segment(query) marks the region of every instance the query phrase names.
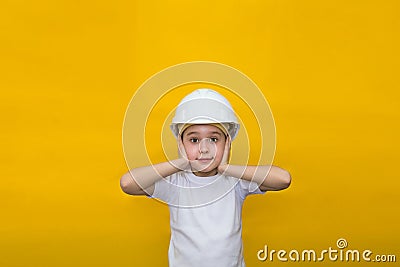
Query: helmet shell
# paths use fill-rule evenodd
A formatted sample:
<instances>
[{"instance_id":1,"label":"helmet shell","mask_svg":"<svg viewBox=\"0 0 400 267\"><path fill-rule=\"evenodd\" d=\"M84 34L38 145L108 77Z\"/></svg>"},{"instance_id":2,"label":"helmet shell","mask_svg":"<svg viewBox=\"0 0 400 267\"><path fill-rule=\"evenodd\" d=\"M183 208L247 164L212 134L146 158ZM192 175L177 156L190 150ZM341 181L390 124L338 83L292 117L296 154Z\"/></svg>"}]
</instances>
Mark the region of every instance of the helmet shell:
<instances>
[{"instance_id":1,"label":"helmet shell","mask_svg":"<svg viewBox=\"0 0 400 267\"><path fill-rule=\"evenodd\" d=\"M220 123L226 128L232 140L236 137L240 126L237 120L237 118L231 105L227 99L216 91L209 89L198 89L183 98L177 107L175 115L170 126L173 133L177 138L179 134L179 124L203 124Z\"/></svg>"}]
</instances>

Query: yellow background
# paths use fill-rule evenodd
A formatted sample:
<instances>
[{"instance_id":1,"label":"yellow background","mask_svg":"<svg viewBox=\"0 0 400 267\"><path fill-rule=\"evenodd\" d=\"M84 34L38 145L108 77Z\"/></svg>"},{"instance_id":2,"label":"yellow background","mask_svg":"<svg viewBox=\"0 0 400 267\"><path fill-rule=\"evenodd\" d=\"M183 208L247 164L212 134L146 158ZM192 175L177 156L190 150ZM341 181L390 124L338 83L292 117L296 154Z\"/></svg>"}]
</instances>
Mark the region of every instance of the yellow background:
<instances>
[{"instance_id":1,"label":"yellow background","mask_svg":"<svg viewBox=\"0 0 400 267\"><path fill-rule=\"evenodd\" d=\"M229 65L245 73L261 88L271 107L277 128L277 148L274 163L289 170L293 178L293 185L286 191L248 198L243 209L243 235L247 266L308 265L319 263L302 263L258 262L256 252L266 244L272 249L326 249L342 237L348 241L350 249L370 249L376 254L396 254L400 258L399 177L398 167L400 103L399 96L399 48L400 6L397 0L318 1L272 0L264 1L75 1L35 1L2 1L0 11L1 164L0 197L0 266L166 266L169 234L168 210L166 206L150 199L124 195L119 188L119 177L128 170L122 152L121 135L124 112L135 90L151 75L171 65L194 60L214 61ZM324 267L354 264L326 261Z\"/></svg>"}]
</instances>

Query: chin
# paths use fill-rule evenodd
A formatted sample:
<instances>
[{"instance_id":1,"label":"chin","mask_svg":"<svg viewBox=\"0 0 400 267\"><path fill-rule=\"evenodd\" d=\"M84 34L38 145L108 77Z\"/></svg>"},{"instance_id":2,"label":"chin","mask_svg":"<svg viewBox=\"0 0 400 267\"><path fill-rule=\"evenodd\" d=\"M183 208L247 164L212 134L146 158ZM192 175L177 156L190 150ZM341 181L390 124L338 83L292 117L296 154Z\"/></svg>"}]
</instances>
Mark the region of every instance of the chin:
<instances>
[{"instance_id":1,"label":"chin","mask_svg":"<svg viewBox=\"0 0 400 267\"><path fill-rule=\"evenodd\" d=\"M217 174L218 173L218 169L216 168L209 170L207 167L207 169L200 171L194 172L195 175L200 176L204 176L202 177L209 176L213 176Z\"/></svg>"}]
</instances>

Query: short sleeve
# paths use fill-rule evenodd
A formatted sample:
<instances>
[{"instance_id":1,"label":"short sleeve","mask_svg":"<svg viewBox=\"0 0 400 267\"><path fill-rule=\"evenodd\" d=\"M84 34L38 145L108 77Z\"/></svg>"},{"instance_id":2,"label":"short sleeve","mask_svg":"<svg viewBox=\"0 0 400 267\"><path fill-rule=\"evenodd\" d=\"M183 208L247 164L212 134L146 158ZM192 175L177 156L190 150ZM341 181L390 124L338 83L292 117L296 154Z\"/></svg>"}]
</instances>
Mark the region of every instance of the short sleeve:
<instances>
[{"instance_id":1,"label":"short sleeve","mask_svg":"<svg viewBox=\"0 0 400 267\"><path fill-rule=\"evenodd\" d=\"M171 203L174 201L173 197L177 198L177 193L178 187L174 184L175 182L176 176L169 176L167 177L162 179L158 181L154 184L154 191L151 197L159 199L167 203Z\"/></svg>"},{"instance_id":2,"label":"short sleeve","mask_svg":"<svg viewBox=\"0 0 400 267\"><path fill-rule=\"evenodd\" d=\"M255 194L265 194L265 192L261 191L257 183L252 181L248 181L240 179L236 185L236 191L239 193L240 197L244 200L248 195Z\"/></svg>"}]
</instances>

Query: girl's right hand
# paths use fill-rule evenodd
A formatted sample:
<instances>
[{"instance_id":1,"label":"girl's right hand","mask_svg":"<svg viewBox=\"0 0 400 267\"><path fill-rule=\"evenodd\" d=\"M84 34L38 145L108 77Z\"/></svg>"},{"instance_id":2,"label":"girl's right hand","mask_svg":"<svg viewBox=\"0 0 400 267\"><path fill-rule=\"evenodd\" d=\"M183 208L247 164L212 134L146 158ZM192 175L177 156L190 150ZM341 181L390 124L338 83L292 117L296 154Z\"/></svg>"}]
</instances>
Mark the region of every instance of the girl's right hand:
<instances>
[{"instance_id":1,"label":"girl's right hand","mask_svg":"<svg viewBox=\"0 0 400 267\"><path fill-rule=\"evenodd\" d=\"M181 136L179 135L177 139L178 147L178 154L179 156L178 163L173 165L175 166L175 167L183 171L191 171L191 167L190 162L187 156L182 140Z\"/></svg>"},{"instance_id":2,"label":"girl's right hand","mask_svg":"<svg viewBox=\"0 0 400 267\"><path fill-rule=\"evenodd\" d=\"M179 158L183 158L188 159L187 156L183 143L181 136L179 135L177 139L178 147L178 152Z\"/></svg>"}]
</instances>

